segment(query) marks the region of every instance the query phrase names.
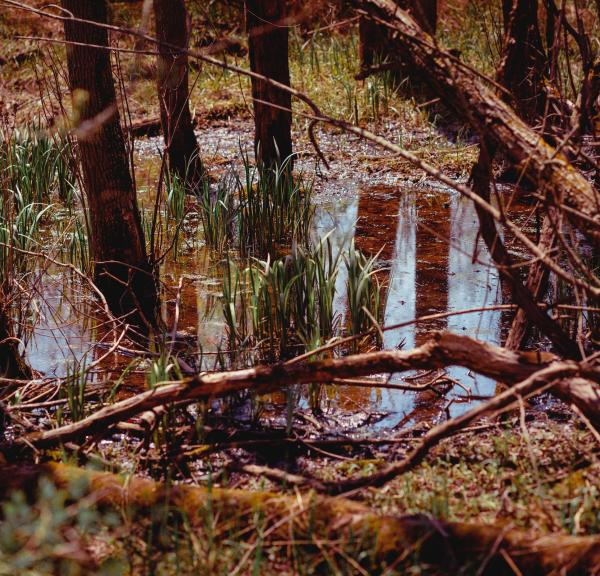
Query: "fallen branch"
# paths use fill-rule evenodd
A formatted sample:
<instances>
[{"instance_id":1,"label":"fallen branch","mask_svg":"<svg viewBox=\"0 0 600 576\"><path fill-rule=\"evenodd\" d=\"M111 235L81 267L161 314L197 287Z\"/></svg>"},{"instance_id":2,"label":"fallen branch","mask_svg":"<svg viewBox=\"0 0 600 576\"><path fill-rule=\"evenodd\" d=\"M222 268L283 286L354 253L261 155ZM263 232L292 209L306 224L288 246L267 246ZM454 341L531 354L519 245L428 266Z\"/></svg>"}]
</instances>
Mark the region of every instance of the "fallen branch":
<instances>
[{"instance_id":1,"label":"fallen branch","mask_svg":"<svg viewBox=\"0 0 600 576\"><path fill-rule=\"evenodd\" d=\"M569 214L569 218L596 246L600 246L600 196L584 175L571 164L565 155L545 142L543 138L524 122L518 116L506 103L484 84L453 55L439 48L429 35L422 30L408 12L399 8L397 3L392 0L354 0L355 4L380 24L389 28L395 33L394 40L400 52L408 57L412 68L419 71L423 80L431 85L446 104L452 108L480 134L484 134L497 146L528 179L541 189L548 204L558 206L563 202L573 209Z\"/></svg>"},{"instance_id":2,"label":"fallen branch","mask_svg":"<svg viewBox=\"0 0 600 576\"><path fill-rule=\"evenodd\" d=\"M240 391L249 389L258 394L269 393L291 384L332 382L336 378L351 378L381 373L393 373L417 369L442 368L451 365L459 365L502 382L510 384L522 381L549 364L544 357L531 353L514 352L464 336L448 333L437 333L429 341L417 348L408 351L388 350L301 364L280 364L230 371L200 374L180 381L168 383L108 406L80 421L51 430L39 432L15 439L16 443L42 447L105 431L111 425L161 405L177 402L193 402L203 399L221 397ZM595 423L600 422L600 414L595 411L597 404L590 408L588 395L578 396L578 388L559 385L560 392L569 395L570 401L574 403ZM600 380L598 372L591 368L582 368L582 378L593 378L589 386L596 390L596 381Z\"/></svg>"},{"instance_id":3,"label":"fallen branch","mask_svg":"<svg viewBox=\"0 0 600 576\"><path fill-rule=\"evenodd\" d=\"M577 377L579 373L579 365L575 362L561 362L538 371L525 380L461 415L436 426L426 433L417 445L403 460L389 465L372 475L359 477L336 483L329 483L322 486L315 485L316 488L332 493L341 494L367 487L379 487L412 469L422 462L432 448L442 440L455 434L485 415L490 414L497 414L507 409L520 399L540 393L544 390L552 387L559 380Z\"/></svg>"}]
</instances>

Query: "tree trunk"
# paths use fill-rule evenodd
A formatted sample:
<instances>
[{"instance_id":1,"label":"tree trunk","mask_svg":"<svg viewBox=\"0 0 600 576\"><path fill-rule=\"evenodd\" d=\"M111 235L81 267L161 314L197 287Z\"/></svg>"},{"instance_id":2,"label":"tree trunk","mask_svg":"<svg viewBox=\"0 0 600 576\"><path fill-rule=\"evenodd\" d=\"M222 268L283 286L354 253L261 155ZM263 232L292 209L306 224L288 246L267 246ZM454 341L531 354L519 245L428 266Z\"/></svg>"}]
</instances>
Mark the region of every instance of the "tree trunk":
<instances>
[{"instance_id":1,"label":"tree trunk","mask_svg":"<svg viewBox=\"0 0 600 576\"><path fill-rule=\"evenodd\" d=\"M31 378L32 374L31 370L19 352L18 345L18 341L13 337L12 326L12 322L4 306L4 303L0 301L0 377L22 379Z\"/></svg>"},{"instance_id":2,"label":"tree trunk","mask_svg":"<svg viewBox=\"0 0 600 576\"><path fill-rule=\"evenodd\" d=\"M363 16L359 21L359 48L360 64L363 71L384 60L395 61L399 63L403 60L401 53L394 49L391 37L391 31ZM437 0L394 0L395 4L411 13L413 17L425 31L434 36L437 29ZM408 69L398 71L404 74L411 73Z\"/></svg>"},{"instance_id":3,"label":"tree trunk","mask_svg":"<svg viewBox=\"0 0 600 576\"><path fill-rule=\"evenodd\" d=\"M159 53L157 65L158 94L159 98L161 121L169 163L170 170L188 183L192 190L197 187L203 177L203 171L198 144L194 133L189 104L188 77L188 57L184 52L178 51L175 47L186 49L189 41L189 22L184 0L153 0L154 7Z\"/></svg>"},{"instance_id":4,"label":"tree trunk","mask_svg":"<svg viewBox=\"0 0 600 576\"><path fill-rule=\"evenodd\" d=\"M249 54L251 70L286 85L290 84L288 57L288 29L285 19L285 0L246 0L246 24L249 41ZM255 131L255 150L257 161L265 167L274 167L292 155L291 126L291 95L252 77L252 93L254 109Z\"/></svg>"},{"instance_id":5,"label":"tree trunk","mask_svg":"<svg viewBox=\"0 0 600 576\"><path fill-rule=\"evenodd\" d=\"M508 89L512 96L511 105L523 120L532 126L545 115L546 98L544 88L544 80L547 76L547 60L543 45L538 22L538 0L503 0L503 10L505 21L504 55L498 74L498 81Z\"/></svg>"},{"instance_id":6,"label":"tree trunk","mask_svg":"<svg viewBox=\"0 0 600 576\"><path fill-rule=\"evenodd\" d=\"M566 213L571 222L582 231L595 246L600 246L600 196L585 176L570 163L564 154L550 146L533 130L517 116L513 110L480 81L475 74L456 63L455 58L432 43L429 38L406 12L398 9L393 0L354 0L355 4L389 23L398 31L393 41L410 56L411 66L418 70L422 79L431 85L439 97L480 134L485 134L527 178L537 187L549 205L566 205L570 210Z\"/></svg>"},{"instance_id":7,"label":"tree trunk","mask_svg":"<svg viewBox=\"0 0 600 576\"><path fill-rule=\"evenodd\" d=\"M91 225L91 249L94 262L94 275L96 284L105 297L111 311L118 316L126 315L125 322L141 327L148 327L157 323L158 295L153 270L148 258L133 184L128 164L123 134L120 124L108 50L72 44L66 48L70 87L79 116L78 142ZM64 24L65 35L68 42L108 46L108 30L89 24L66 20ZM76 0L62 0L62 7L76 18L107 23L107 6L105 0L84 2Z\"/></svg>"}]
</instances>

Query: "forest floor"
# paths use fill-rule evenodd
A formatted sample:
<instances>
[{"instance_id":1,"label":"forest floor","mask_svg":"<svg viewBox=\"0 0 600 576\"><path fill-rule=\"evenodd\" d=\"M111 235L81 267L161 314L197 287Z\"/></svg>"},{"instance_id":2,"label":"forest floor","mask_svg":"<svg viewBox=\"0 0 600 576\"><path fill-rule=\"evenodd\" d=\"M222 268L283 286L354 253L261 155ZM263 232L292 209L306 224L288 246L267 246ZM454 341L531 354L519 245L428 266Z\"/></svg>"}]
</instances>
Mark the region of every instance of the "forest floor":
<instances>
[{"instance_id":1,"label":"forest floor","mask_svg":"<svg viewBox=\"0 0 600 576\"><path fill-rule=\"evenodd\" d=\"M257 464L332 481L369 474L406 455L418 438L452 413L461 413L460 391L410 394L410 402L375 394L326 389L322 409L312 409L305 389L291 420L291 443L287 400L283 394L260 400L260 410L242 403L209 422L222 433L216 443L201 442L190 424L161 428L148 443L122 431L99 442L93 451L73 452L68 446L35 454L35 460L87 464L95 468L196 485L295 494L295 487L240 471L240 465ZM354 496L379 514L427 514L435 518L524 529L536 534L592 535L600 530L600 443L582 419L559 402L546 395L493 420L485 420L436 446L421 464L380 488L365 488ZM345 543L261 541L263 530L258 512L254 524L231 531L228 519L213 515L196 534L185 522L154 510L141 521L131 522L79 499L76 488L56 492L42 481L37 502L28 503L14 492L3 506L4 528L0 527L0 574L22 564L50 574L58 558L72 559L74 543L85 551L85 572L122 573L128 566L133 572L237 574L365 574L368 558L344 553ZM330 128L319 129L319 142L332 169L315 166L313 150L306 135L306 122L299 116L293 121L298 167L313 179L318 233L327 231L326 216L342 222L340 205L347 223L357 219L355 243L372 256L385 246L381 264L392 268L387 286L409 273L398 263L403 231L412 230L406 222L391 226L387 220L401 213L401 196L410 197L428 224L450 237L453 231L442 222L462 209L452 194L393 156ZM393 139L455 178L465 181L477 154L468 134L453 126L451 139L442 117L399 95L382 76L356 83L353 78L358 60L356 33L346 30L329 35L292 33L291 49L292 84L311 95L324 109ZM1 65L0 101L5 124L67 126L70 106L64 81L63 47L15 38L15 34L60 38L58 23L6 11L0 14L0 38L4 44ZM234 150L252 145L252 120L248 81L232 74L193 64L190 79L192 108L207 167L215 180L243 163ZM440 239L429 231L419 233L415 223L412 258L417 261L413 313L428 314L481 302L452 300L453 274L472 279L479 270L464 268L474 253L472 248L453 272L452 262L461 249L440 257ZM207 294L197 290L198 276L214 281L212 268L200 268L191 244L163 275L171 313L179 279L187 274L181 328L190 333L200 325L200 311ZM158 117L152 57L122 57L121 72L126 88L130 124ZM27 351L36 370L60 376L66 365L54 362L64 346L86 348L76 341L42 334L57 327L41 322L37 344ZM136 175L143 199L151 199L161 138L142 137L136 141ZM493 47L474 46L460 31L460 5L443 32L471 63L486 71L493 60ZM456 329L473 336L480 335L478 324L452 325L434 323L396 334L390 347L419 344L436 328ZM396 566L375 565L368 569L388 574L440 574L445 572L406 559ZM148 362L135 366L133 384L118 378L119 398L146 385ZM135 5L114 4L115 22L137 26ZM18 527L37 538L28 549L14 547L8 530ZM498 343L506 331L507 317L488 317L496 332L487 340ZM468 17L493 29L495 15L474 10ZM244 47L242 29L226 31ZM220 318L217 333L205 346L214 345L224 328ZM42 423L49 413L35 412L30 419ZM516 207L527 220L527 198ZM243 52L225 57L244 65ZM127 379L129 357L118 368ZM484 382L486 393L493 394L496 383ZM490 271L483 284L498 282ZM498 287L494 303L505 302ZM193 43L207 45L201 32ZM480 563L464 573L478 573ZM477 381L470 392L481 393ZM464 386L471 376L462 372Z\"/></svg>"}]
</instances>

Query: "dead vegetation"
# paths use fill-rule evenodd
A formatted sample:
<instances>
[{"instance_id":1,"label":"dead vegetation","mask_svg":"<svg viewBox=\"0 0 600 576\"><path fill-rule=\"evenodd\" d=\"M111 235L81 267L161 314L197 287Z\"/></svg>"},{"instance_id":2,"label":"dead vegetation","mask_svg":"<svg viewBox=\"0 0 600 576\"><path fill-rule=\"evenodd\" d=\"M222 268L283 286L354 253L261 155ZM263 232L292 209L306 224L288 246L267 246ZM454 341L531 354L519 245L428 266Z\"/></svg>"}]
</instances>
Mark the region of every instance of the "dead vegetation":
<instances>
[{"instance_id":1,"label":"dead vegetation","mask_svg":"<svg viewBox=\"0 0 600 576\"><path fill-rule=\"evenodd\" d=\"M600 12L595 4L510 1L471 9L488 46L470 59L451 43L466 36L458 23L435 26L435 16L458 9L453 4L359 0L341 8L336 2L312 20L294 3L196 4L154 2L158 39L152 30L151 2L90 6L64 0L61 8L11 0L1 0L3 34L13 38L1 66L17 73L2 88L9 95L2 146L0 409L4 533L0 529L0 568L24 565L42 570L100 570L114 560L123 574L207 568L209 573L352 573L599 574L597 447L600 440L600 371L597 364L600 230L597 138L600 84L594 43ZM296 172L306 157L315 163L315 180L338 164L438 183L474 207L478 232L467 256L479 264L487 250L503 300L465 310L427 309L397 323L386 320L398 274L392 270L409 238L391 214L384 227L402 238L392 257L384 243L371 253L314 240L312 190ZM40 374L26 364L29 352L57 314L43 285L57 269L70 272L62 276L75 316L55 326L60 333L71 324L91 324L90 355L76 353L61 374ZM216 131L215 109L219 116L253 117L256 170L240 144L242 159L225 171L199 147L193 127ZM337 398L352 389L410 395L420 407L391 428L373 426L378 417L368 402L345 409ZM455 316L493 312L510 315L500 342L428 328ZM138 184L143 154L134 138L157 128L166 135L143 190ZM433 231L417 220L414 259L425 231L441 245L457 241L443 224ZM186 308L200 283L219 286L206 297L203 320L197 303L192 328ZM41 109L46 140L23 136L18 124ZM382 350L387 334L416 325L413 341ZM44 514L56 519L57 546L35 527ZM334 136L368 148L365 156L332 148ZM485 395L465 381L475 373L495 384ZM220 314L221 336L201 342L216 314ZM345 303L339 308L341 261L345 261ZM94 518L94 535L84 537L86 511ZM46 217L54 203L69 215ZM193 269L201 253L211 268ZM103 515L113 511L121 517L113 526ZM34 48L22 50L23 36Z\"/></svg>"}]
</instances>

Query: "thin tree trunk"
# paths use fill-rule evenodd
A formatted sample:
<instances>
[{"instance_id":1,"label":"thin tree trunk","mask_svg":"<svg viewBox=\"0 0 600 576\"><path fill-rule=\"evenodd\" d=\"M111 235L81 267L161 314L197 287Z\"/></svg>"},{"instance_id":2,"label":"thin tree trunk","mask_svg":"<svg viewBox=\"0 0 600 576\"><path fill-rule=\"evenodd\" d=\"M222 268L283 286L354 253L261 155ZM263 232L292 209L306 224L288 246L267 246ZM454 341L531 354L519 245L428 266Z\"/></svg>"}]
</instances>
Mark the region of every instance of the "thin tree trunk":
<instances>
[{"instance_id":1,"label":"thin tree trunk","mask_svg":"<svg viewBox=\"0 0 600 576\"><path fill-rule=\"evenodd\" d=\"M514 316L509 333L506 340L505 347L512 350L517 350L523 347L526 341L530 326L530 322L528 316L523 308L519 308ZM527 280L525 287L527 291L531 293L535 301L539 301L545 292L547 287L549 272L547 267L540 261L536 261L530 267ZM546 253L550 253L556 244L556 235L554 227L549 216L545 215L542 225L538 247Z\"/></svg>"},{"instance_id":2,"label":"thin tree trunk","mask_svg":"<svg viewBox=\"0 0 600 576\"><path fill-rule=\"evenodd\" d=\"M539 327L541 331L549 337L557 350L567 357L576 359L580 357L580 351L576 344L548 314L540 308L531 292L521 281L518 273L513 266L512 259L501 238L496 228L496 222L488 213L475 205L480 224L480 232L503 280L510 286L514 302L523 310L530 321ZM491 165L495 152L495 146L484 138L480 146L479 158L472 171L473 190L488 203L490 202Z\"/></svg>"},{"instance_id":3,"label":"thin tree trunk","mask_svg":"<svg viewBox=\"0 0 600 576\"><path fill-rule=\"evenodd\" d=\"M128 164L123 134L120 124L108 50L80 45L70 45L66 48L70 87L79 117L78 142L91 225L91 249L94 262L95 283L104 295L111 310L116 316L126 315L125 322L146 328L157 323L158 297L154 275L147 254L135 192ZM68 42L108 46L108 30L89 24L68 20L64 22L65 35ZM62 7L76 18L107 23L107 6L105 0L84 1L74 0L62 0Z\"/></svg>"},{"instance_id":4,"label":"thin tree trunk","mask_svg":"<svg viewBox=\"0 0 600 576\"><path fill-rule=\"evenodd\" d=\"M290 81L288 57L288 29L286 21L285 0L246 0L246 24L249 41L249 54L251 70L284 84L289 85ZM252 91L255 126L255 149L257 161L266 167L273 167L292 155L291 124L291 95L252 77Z\"/></svg>"},{"instance_id":5,"label":"thin tree trunk","mask_svg":"<svg viewBox=\"0 0 600 576\"><path fill-rule=\"evenodd\" d=\"M532 126L543 123L546 112L546 97L544 89L544 80L549 77L550 66L544 50L538 20L538 0L503 0L503 10L505 33L503 58L496 78L510 92L510 97L505 98L523 120ZM519 308L513 319L505 345L509 349L518 349L524 346L531 322L524 308ZM546 288L548 277L548 269L541 261L537 261L529 269L525 288L531 295L534 301L538 300ZM555 245L556 239L555 232L549 217L545 215L538 247L548 254ZM548 46L549 53L554 47L553 24L550 18L548 25L547 34L552 35L552 41Z\"/></svg>"},{"instance_id":6,"label":"thin tree trunk","mask_svg":"<svg viewBox=\"0 0 600 576\"><path fill-rule=\"evenodd\" d=\"M402 69L401 63L403 59L401 53L394 49L390 30L364 17L359 20L359 52L361 69L364 71L373 66L379 61L387 60L397 62L400 68L397 80L401 81L401 76L411 73L408 68ZM434 36L437 29L437 0L394 0L395 4L411 13L413 17L425 31Z\"/></svg>"},{"instance_id":7,"label":"thin tree trunk","mask_svg":"<svg viewBox=\"0 0 600 576\"><path fill-rule=\"evenodd\" d=\"M13 337L12 322L6 310L2 301L0 301L0 377L24 379L32 377L32 371L19 352L18 341Z\"/></svg>"},{"instance_id":8,"label":"thin tree trunk","mask_svg":"<svg viewBox=\"0 0 600 576\"><path fill-rule=\"evenodd\" d=\"M510 92L513 98L510 103L524 121L533 126L536 122L544 117L546 101L544 86L544 80L547 76L547 59L543 46L538 20L538 0L503 0L503 10L505 21L505 31L504 54L498 74L498 79Z\"/></svg>"},{"instance_id":9,"label":"thin tree trunk","mask_svg":"<svg viewBox=\"0 0 600 576\"><path fill-rule=\"evenodd\" d=\"M203 171L198 144L194 133L189 104L188 75L188 57L184 52L178 51L175 47L186 49L189 41L189 22L184 0L153 0L156 23L157 38L159 42L159 53L157 65L158 94L159 98L161 121L169 163L170 170L188 183L192 190L197 187L203 177Z\"/></svg>"}]
</instances>

